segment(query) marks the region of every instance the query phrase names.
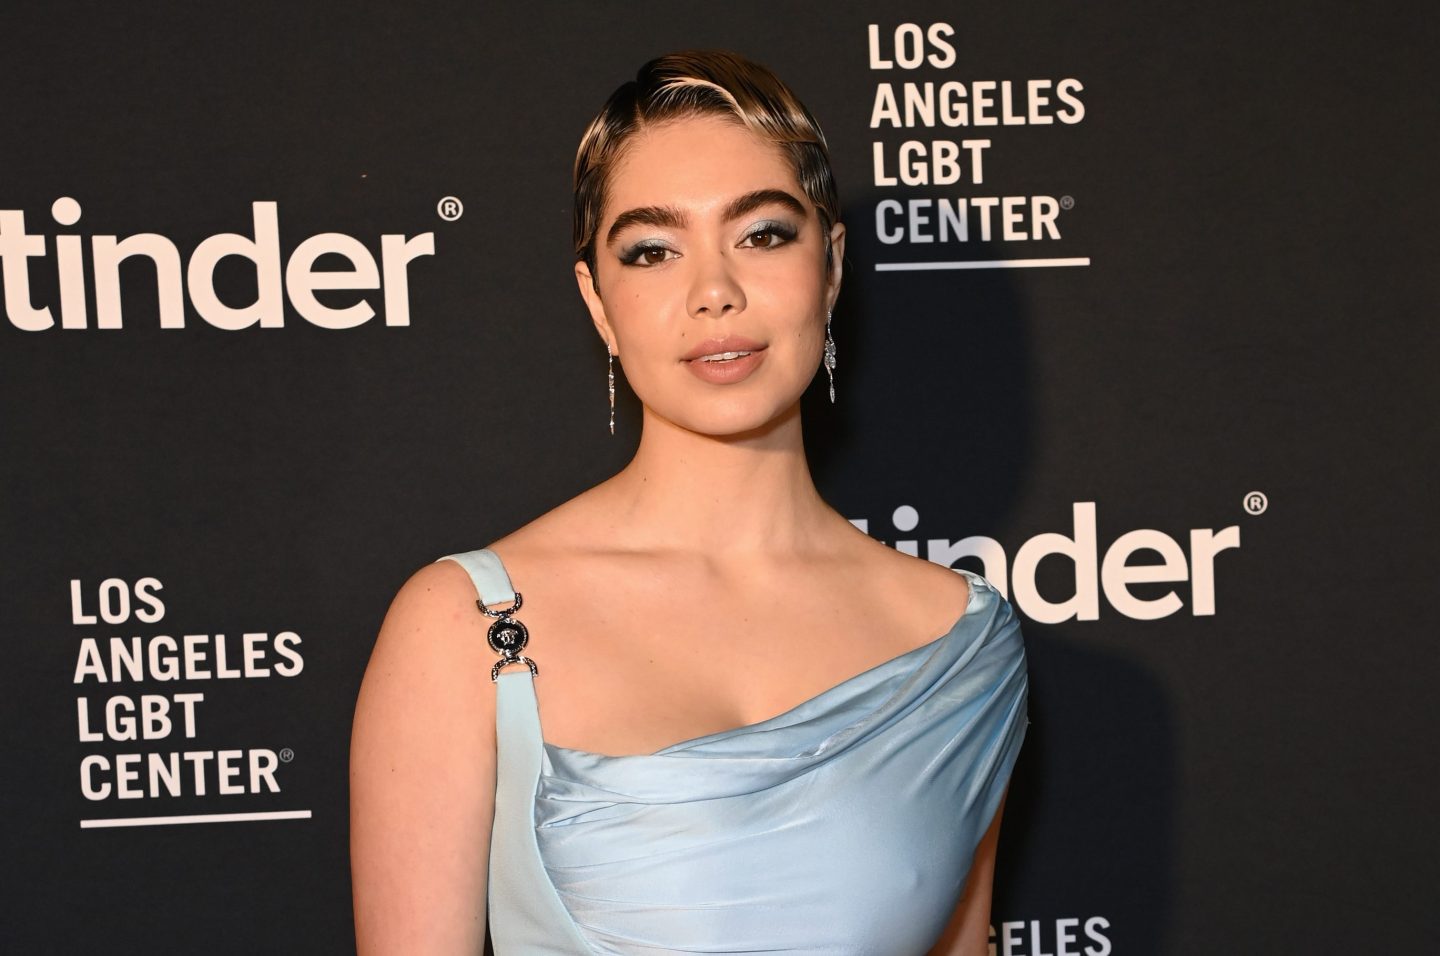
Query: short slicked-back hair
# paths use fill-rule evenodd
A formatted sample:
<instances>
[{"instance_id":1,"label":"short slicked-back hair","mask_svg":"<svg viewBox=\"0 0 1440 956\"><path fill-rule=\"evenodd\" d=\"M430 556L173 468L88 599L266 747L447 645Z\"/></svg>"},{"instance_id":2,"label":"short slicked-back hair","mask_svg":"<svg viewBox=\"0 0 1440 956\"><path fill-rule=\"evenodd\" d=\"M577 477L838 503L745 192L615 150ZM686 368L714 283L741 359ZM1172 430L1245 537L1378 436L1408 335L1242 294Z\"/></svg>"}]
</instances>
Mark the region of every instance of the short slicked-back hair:
<instances>
[{"instance_id":1,"label":"short slicked-back hair","mask_svg":"<svg viewBox=\"0 0 1440 956\"><path fill-rule=\"evenodd\" d=\"M667 121L698 116L728 117L781 148L791 162L802 191L817 208L824 233L838 220L839 202L826 141L818 123L793 92L768 69L734 53L722 51L688 51L661 56L642 65L635 80L620 86L582 135L574 166L574 239L576 260L586 262L595 278L595 245L610 177L628 141L641 129Z\"/></svg>"}]
</instances>

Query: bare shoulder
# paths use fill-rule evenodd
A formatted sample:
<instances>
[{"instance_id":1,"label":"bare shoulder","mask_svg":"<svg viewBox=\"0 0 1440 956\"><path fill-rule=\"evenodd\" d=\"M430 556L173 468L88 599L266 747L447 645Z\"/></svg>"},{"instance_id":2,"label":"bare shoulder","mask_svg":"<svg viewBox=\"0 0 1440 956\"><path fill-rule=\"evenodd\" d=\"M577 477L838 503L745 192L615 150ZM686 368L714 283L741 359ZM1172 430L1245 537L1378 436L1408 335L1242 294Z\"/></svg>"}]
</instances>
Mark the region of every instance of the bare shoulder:
<instances>
[{"instance_id":1,"label":"bare shoulder","mask_svg":"<svg viewBox=\"0 0 1440 956\"><path fill-rule=\"evenodd\" d=\"M466 571L453 561L439 561L417 570L395 595L377 637L362 685L357 714L357 732L362 730L361 717L380 717L392 728L444 719L462 718L470 725L487 723L493 728L493 693L488 685L488 649L485 639L485 621L475 606L475 589ZM460 740L452 731L445 739L457 744Z\"/></svg>"},{"instance_id":2,"label":"bare shoulder","mask_svg":"<svg viewBox=\"0 0 1440 956\"><path fill-rule=\"evenodd\" d=\"M351 858L359 952L429 952L478 951L484 939L484 898L495 781L494 698L482 622L468 575L455 562L443 561L419 569L396 594L376 640L357 701L351 741Z\"/></svg>"},{"instance_id":3,"label":"bare shoulder","mask_svg":"<svg viewBox=\"0 0 1440 956\"><path fill-rule=\"evenodd\" d=\"M464 568L453 562L434 562L421 567L412 574L396 594L384 619L382 630L398 625L419 625L435 618L451 618L458 615L468 602L469 609L474 610L474 586Z\"/></svg>"},{"instance_id":4,"label":"bare shoulder","mask_svg":"<svg viewBox=\"0 0 1440 956\"><path fill-rule=\"evenodd\" d=\"M438 561L418 569L397 592L384 618L366 673L366 680L381 679L426 685L435 692L449 687L458 692L473 688L473 678L468 665L480 665L485 659L484 619L475 606L475 588L466 571L453 561Z\"/></svg>"},{"instance_id":5,"label":"bare shoulder","mask_svg":"<svg viewBox=\"0 0 1440 956\"><path fill-rule=\"evenodd\" d=\"M969 581L964 575L931 561L900 552L867 536L862 546L868 576L898 603L912 606L931 623L935 634L941 633L963 615L968 605L970 594Z\"/></svg>"},{"instance_id":6,"label":"bare shoulder","mask_svg":"<svg viewBox=\"0 0 1440 956\"><path fill-rule=\"evenodd\" d=\"M466 571L455 561L441 560L426 565L416 570L395 595L382 627L381 637L402 640L410 639L410 635L427 633L431 640L458 640L463 642L468 631L480 628L480 618L476 613L474 585ZM441 628L438 632L430 633L434 628Z\"/></svg>"}]
</instances>

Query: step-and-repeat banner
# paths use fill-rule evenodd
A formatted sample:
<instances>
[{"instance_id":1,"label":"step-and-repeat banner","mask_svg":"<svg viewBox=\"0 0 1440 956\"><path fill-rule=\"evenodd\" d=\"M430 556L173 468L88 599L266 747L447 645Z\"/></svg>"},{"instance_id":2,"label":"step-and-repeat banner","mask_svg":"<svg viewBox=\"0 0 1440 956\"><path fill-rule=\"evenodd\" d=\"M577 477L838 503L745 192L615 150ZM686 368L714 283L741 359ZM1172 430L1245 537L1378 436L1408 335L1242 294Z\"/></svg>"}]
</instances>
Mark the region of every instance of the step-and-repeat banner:
<instances>
[{"instance_id":1,"label":"step-and-repeat banner","mask_svg":"<svg viewBox=\"0 0 1440 956\"><path fill-rule=\"evenodd\" d=\"M866 4L295 5L263 16L242 5L27 5L4 16L5 144L0 151L0 395L2 399L5 952L342 953L353 949L347 858L347 743L357 686L389 598L412 571L439 555L482 546L621 468L638 436L638 404L622 386L617 437L608 435L605 357L571 279L569 174L578 135L608 93L653 54L691 47L736 49L774 68L816 112L832 143L849 233L846 281L834 322L839 403L806 396L807 439L821 492L844 514L896 549L986 574L1022 614L1032 677L1032 728L1010 791L996 880L991 951L1002 956L1433 952L1436 940L1434 636L1437 368L1433 15L1296 3L1199 5L923 2Z\"/></svg>"}]
</instances>

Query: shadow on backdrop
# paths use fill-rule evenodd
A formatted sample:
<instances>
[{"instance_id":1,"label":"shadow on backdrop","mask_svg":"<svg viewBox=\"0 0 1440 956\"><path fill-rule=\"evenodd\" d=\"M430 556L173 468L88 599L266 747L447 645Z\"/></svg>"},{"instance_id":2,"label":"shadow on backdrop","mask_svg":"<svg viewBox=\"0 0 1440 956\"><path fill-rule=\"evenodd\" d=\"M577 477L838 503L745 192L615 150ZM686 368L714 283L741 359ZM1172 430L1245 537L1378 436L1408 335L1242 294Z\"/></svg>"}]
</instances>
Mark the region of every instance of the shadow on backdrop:
<instances>
[{"instance_id":1,"label":"shadow on backdrop","mask_svg":"<svg viewBox=\"0 0 1440 956\"><path fill-rule=\"evenodd\" d=\"M1024 538L1049 529L1022 528L1017 512L1028 481L1037 433L1066 424L1035 421L1030 317L1022 293L1024 274L1011 269L876 272L875 263L897 260L896 252L862 233L880 195L873 191L845 209L850 238L843 291L835 313L837 408L830 408L823 373L804 401L808 455L822 491L841 510L875 508L877 489L893 490L924 517L917 529L902 529L870 514L870 533L883 540L914 538L923 555L927 534L956 538L978 533L1001 540L1010 559ZM1007 798L992 909L998 952L1029 956L1057 952L1057 920L1074 918L1075 952L1101 944L1085 935L1086 920L1120 953L1163 953L1174 893L1177 741L1171 706L1155 677L1136 661L1092 645L1101 622L1040 624L1022 616L1030 675L1030 725ZM1074 592L1074 565L1056 555L1041 562L1036 583L1043 595L1058 602ZM1005 258L995 247L972 242L962 256L967 259ZM1018 923L1011 931L1021 943L1012 950L1002 943L1002 923ZM944 498L923 499L924 486L945 488ZM956 564L983 573L981 561L967 558ZM936 471L954 478L936 483Z\"/></svg>"}]
</instances>

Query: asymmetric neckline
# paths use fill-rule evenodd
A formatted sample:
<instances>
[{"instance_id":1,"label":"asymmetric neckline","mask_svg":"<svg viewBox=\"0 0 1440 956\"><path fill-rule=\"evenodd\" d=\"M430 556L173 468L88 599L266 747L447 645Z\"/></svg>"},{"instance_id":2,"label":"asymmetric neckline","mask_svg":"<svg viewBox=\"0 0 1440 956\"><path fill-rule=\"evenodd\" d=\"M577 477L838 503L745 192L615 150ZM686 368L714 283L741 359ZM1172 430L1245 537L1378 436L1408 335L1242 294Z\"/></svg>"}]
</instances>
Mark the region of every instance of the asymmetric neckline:
<instances>
[{"instance_id":1,"label":"asymmetric neckline","mask_svg":"<svg viewBox=\"0 0 1440 956\"><path fill-rule=\"evenodd\" d=\"M968 619L976 598L977 581L984 579L964 568L953 568L967 578L967 604L946 632L925 643L880 662L816 693L777 714L759 721L685 739L650 752L633 754L609 754L557 745L542 740L544 749L551 753L570 756L591 762L606 761L635 761L663 757L704 744L765 730L772 725L782 725L796 716L801 711L813 707L827 698L839 695L855 684L875 679L881 672L897 669L912 658L933 656L959 631Z\"/></svg>"},{"instance_id":2,"label":"asymmetric neckline","mask_svg":"<svg viewBox=\"0 0 1440 956\"><path fill-rule=\"evenodd\" d=\"M487 904L496 952L558 956L582 953L889 953L912 956L929 952L950 916L982 835L997 810L1025 733L1027 681L1023 645L1015 612L996 588L979 575L959 568L971 586L964 610L944 634L844 679L772 718L669 745L650 754L607 755L556 747L544 743L534 676L527 667L511 667L496 678L496 788L488 867ZM483 550L448 556L469 572L478 596L494 607L516 596L497 556Z\"/></svg>"}]
</instances>

